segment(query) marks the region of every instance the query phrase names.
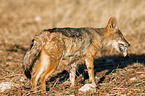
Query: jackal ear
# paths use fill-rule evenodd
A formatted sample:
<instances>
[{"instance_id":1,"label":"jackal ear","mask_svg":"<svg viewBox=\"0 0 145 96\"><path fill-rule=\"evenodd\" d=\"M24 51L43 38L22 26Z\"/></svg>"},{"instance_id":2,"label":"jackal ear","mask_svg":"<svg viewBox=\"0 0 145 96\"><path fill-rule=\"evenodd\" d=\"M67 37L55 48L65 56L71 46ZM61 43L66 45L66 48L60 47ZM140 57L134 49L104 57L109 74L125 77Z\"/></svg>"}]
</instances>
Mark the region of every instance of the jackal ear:
<instances>
[{"instance_id":1,"label":"jackal ear","mask_svg":"<svg viewBox=\"0 0 145 96\"><path fill-rule=\"evenodd\" d=\"M118 28L118 26L116 17L111 17L109 20L109 21L107 25L107 32L110 34L112 34L116 32Z\"/></svg>"}]
</instances>

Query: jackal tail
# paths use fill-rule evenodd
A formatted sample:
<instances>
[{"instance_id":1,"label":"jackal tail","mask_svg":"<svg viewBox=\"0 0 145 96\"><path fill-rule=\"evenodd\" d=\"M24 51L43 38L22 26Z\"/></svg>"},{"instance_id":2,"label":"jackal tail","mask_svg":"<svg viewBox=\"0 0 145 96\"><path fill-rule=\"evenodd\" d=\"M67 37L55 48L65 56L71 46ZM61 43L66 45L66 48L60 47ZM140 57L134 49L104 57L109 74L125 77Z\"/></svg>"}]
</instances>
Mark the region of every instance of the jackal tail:
<instances>
[{"instance_id":1,"label":"jackal tail","mask_svg":"<svg viewBox=\"0 0 145 96\"><path fill-rule=\"evenodd\" d=\"M32 69L34 65L34 64L38 58L40 54L41 48L41 42L39 41L42 41L38 38L34 39L33 39L30 47L25 54L23 59L23 63L24 73L28 79L31 79L31 75Z\"/></svg>"}]
</instances>

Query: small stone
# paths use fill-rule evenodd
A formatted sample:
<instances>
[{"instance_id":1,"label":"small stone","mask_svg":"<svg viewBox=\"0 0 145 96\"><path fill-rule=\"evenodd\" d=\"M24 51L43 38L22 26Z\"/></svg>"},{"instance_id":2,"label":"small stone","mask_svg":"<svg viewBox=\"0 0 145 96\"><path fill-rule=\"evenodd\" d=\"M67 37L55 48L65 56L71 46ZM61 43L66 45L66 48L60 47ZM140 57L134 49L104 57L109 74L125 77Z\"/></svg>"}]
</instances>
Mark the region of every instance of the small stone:
<instances>
[{"instance_id":1,"label":"small stone","mask_svg":"<svg viewBox=\"0 0 145 96\"><path fill-rule=\"evenodd\" d=\"M40 22L41 21L41 17L39 16L35 16L34 19L36 22Z\"/></svg>"},{"instance_id":2,"label":"small stone","mask_svg":"<svg viewBox=\"0 0 145 96\"><path fill-rule=\"evenodd\" d=\"M90 84L85 84L84 86L79 89L79 91L84 91L82 92L91 91L96 91L96 87L94 85Z\"/></svg>"},{"instance_id":3,"label":"small stone","mask_svg":"<svg viewBox=\"0 0 145 96\"><path fill-rule=\"evenodd\" d=\"M1 83L0 84L0 92L4 92L5 90L10 89L14 86L14 83L12 82L3 82Z\"/></svg>"},{"instance_id":4,"label":"small stone","mask_svg":"<svg viewBox=\"0 0 145 96\"><path fill-rule=\"evenodd\" d=\"M138 78L134 77L129 79L132 81L138 80L136 79Z\"/></svg>"}]
</instances>

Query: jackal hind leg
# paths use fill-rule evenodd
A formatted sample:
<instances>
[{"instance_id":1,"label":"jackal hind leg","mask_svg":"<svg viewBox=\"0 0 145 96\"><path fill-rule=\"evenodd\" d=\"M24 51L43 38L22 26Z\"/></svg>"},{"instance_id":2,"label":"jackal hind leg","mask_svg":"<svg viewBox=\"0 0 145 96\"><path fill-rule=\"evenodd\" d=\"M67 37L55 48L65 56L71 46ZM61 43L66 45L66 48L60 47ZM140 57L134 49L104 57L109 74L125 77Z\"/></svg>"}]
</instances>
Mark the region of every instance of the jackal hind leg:
<instances>
[{"instance_id":1,"label":"jackal hind leg","mask_svg":"<svg viewBox=\"0 0 145 96\"><path fill-rule=\"evenodd\" d=\"M92 85L96 86L94 78L94 63L93 65L94 61L93 57L87 57L85 60L87 66L89 77L89 81L91 81Z\"/></svg>"},{"instance_id":2,"label":"jackal hind leg","mask_svg":"<svg viewBox=\"0 0 145 96\"><path fill-rule=\"evenodd\" d=\"M50 63L49 63L47 68L45 72L42 74L40 79L41 85L41 89L43 93L46 92L46 88L45 83L46 79L55 71L61 61L61 59L57 59L54 57L50 57Z\"/></svg>"},{"instance_id":3,"label":"jackal hind leg","mask_svg":"<svg viewBox=\"0 0 145 96\"><path fill-rule=\"evenodd\" d=\"M40 79L40 75L43 73L42 68L44 67L40 66L39 69L36 70L36 72L32 78L32 89L35 93L37 84L39 77Z\"/></svg>"},{"instance_id":4,"label":"jackal hind leg","mask_svg":"<svg viewBox=\"0 0 145 96\"><path fill-rule=\"evenodd\" d=\"M71 85L70 86L70 87L74 87L75 83L75 79L76 73L77 62L73 62L75 63L72 63L70 67L71 67L70 70L70 77L69 75Z\"/></svg>"},{"instance_id":5,"label":"jackal hind leg","mask_svg":"<svg viewBox=\"0 0 145 96\"><path fill-rule=\"evenodd\" d=\"M42 50L40 56L40 62L38 66L36 67L36 71L33 77L32 78L32 85L33 91L36 91L36 88L38 80L43 72L45 71L49 63L49 56L46 54L45 54L44 50Z\"/></svg>"}]
</instances>

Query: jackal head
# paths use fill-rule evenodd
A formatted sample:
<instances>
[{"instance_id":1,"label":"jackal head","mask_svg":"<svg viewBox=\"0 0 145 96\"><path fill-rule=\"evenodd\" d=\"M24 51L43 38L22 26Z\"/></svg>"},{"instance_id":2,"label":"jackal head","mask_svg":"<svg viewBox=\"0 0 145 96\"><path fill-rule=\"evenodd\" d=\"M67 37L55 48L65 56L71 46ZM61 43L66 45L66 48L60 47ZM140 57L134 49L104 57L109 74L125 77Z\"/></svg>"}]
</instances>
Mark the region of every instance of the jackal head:
<instances>
[{"instance_id":1,"label":"jackal head","mask_svg":"<svg viewBox=\"0 0 145 96\"><path fill-rule=\"evenodd\" d=\"M108 33L109 33L109 44L113 46L118 52L123 53L124 57L126 56L128 52L128 48L130 45L124 37L122 33L121 32L118 27L117 20L115 17L111 17L109 20L109 21L106 28Z\"/></svg>"}]
</instances>

